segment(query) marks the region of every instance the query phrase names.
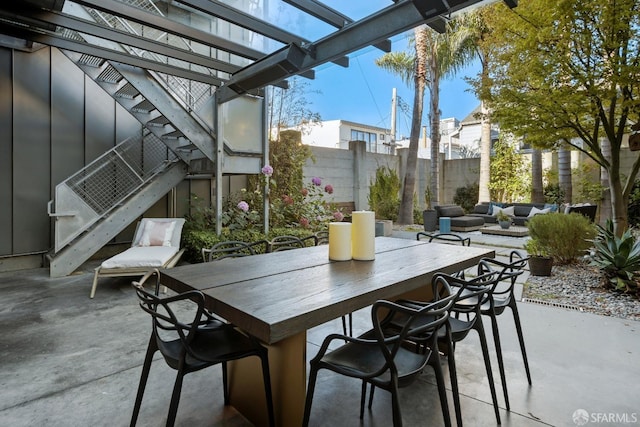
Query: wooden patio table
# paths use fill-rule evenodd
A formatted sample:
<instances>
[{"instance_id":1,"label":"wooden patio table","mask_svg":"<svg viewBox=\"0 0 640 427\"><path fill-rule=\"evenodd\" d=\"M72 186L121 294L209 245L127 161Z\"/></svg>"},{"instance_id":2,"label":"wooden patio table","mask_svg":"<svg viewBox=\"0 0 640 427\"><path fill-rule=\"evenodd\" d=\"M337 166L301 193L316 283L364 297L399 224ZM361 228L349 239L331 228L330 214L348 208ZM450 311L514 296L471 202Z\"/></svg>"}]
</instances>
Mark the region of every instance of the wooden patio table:
<instances>
[{"instance_id":1,"label":"wooden patio table","mask_svg":"<svg viewBox=\"0 0 640 427\"><path fill-rule=\"evenodd\" d=\"M239 258L230 258L210 263L187 265L161 271L161 283L178 293L196 289L205 294L207 308L268 345L277 426L299 426L302 421L306 388L306 330L368 306L381 299L412 298L430 298L429 284L432 275L437 272L451 273L474 266L483 257L495 257L495 252L491 249L458 246L386 237L376 237L376 255L374 261L329 261L327 245ZM266 425L266 411L259 360L255 358L248 358L234 363L229 369L232 404L256 425Z\"/></svg>"}]
</instances>

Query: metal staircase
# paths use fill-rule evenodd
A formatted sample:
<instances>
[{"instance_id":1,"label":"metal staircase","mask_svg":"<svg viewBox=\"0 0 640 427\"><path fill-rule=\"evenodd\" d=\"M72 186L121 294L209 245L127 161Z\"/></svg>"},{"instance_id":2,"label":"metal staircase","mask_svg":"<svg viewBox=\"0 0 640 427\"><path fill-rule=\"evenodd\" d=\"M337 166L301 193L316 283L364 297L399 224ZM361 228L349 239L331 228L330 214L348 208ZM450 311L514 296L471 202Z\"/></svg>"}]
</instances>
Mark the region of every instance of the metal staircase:
<instances>
[{"instance_id":1,"label":"metal staircase","mask_svg":"<svg viewBox=\"0 0 640 427\"><path fill-rule=\"evenodd\" d=\"M127 139L57 186L54 201L49 202L49 215L55 218L55 243L53 252L48 255L51 278L70 274L185 178L192 162L204 159L216 162L214 134L207 124L195 114L195 109L210 97L205 95L210 88L205 87L197 97L189 90L189 84L182 79L151 72L140 68L108 61L98 57L62 50L64 54L143 125L143 136ZM76 14L96 20L104 19L84 9L75 8ZM83 39L79 33L66 35L78 39ZM131 50L127 47L117 46L123 50Z\"/></svg>"},{"instance_id":2,"label":"metal staircase","mask_svg":"<svg viewBox=\"0 0 640 427\"><path fill-rule=\"evenodd\" d=\"M129 138L56 187L55 199L49 203L49 215L55 218L55 247L49 255L50 275L56 277L70 274L186 177L189 171L241 174L256 173L260 170L263 151L244 146L235 149L226 137L220 137L225 159L216 157L216 134L199 113L212 120L216 106L213 95L217 87L208 84L107 60L91 55L62 50L67 57L143 125L143 137ZM139 36L143 32L157 39L165 38L166 34L132 24L123 19L67 1L64 11L80 18ZM170 63L169 58L147 51L86 35L64 28L58 28L65 38L80 41L162 63ZM124 1L153 13L163 14L151 0L128 0ZM210 74L213 80L217 80L219 71L200 67L198 71ZM177 43L188 49L194 49L187 40L177 38Z\"/></svg>"},{"instance_id":3,"label":"metal staircase","mask_svg":"<svg viewBox=\"0 0 640 427\"><path fill-rule=\"evenodd\" d=\"M183 161L153 134L146 132L145 136L127 139L63 182L56 186L54 201L49 202L49 215L55 218L55 242L54 253L49 254L50 277L61 277L71 273L155 203L183 180L187 173L187 164Z\"/></svg>"},{"instance_id":4,"label":"metal staircase","mask_svg":"<svg viewBox=\"0 0 640 427\"><path fill-rule=\"evenodd\" d=\"M68 51L64 51L65 55L81 69L151 132L188 164L193 160L205 157L215 162L214 140L211 130L196 116L186 111L182 104L168 93L149 72L137 67L106 61L100 58Z\"/></svg>"}]
</instances>

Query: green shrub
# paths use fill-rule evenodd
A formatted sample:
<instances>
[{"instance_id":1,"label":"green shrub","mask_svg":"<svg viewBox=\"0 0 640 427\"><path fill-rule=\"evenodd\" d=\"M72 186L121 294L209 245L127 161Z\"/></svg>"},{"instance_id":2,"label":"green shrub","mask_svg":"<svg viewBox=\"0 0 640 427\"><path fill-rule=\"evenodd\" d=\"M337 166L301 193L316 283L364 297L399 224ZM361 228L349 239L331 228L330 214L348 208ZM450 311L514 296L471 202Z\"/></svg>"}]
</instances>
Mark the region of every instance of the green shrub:
<instances>
[{"instance_id":1,"label":"green shrub","mask_svg":"<svg viewBox=\"0 0 640 427\"><path fill-rule=\"evenodd\" d=\"M575 213L570 214L556 213L542 214L536 215L527 222L530 237L535 243L541 251L554 258L554 262L558 264L567 264L574 261L592 247L592 241L596 235L596 229L594 224L587 218L582 215Z\"/></svg>"},{"instance_id":2,"label":"green shrub","mask_svg":"<svg viewBox=\"0 0 640 427\"><path fill-rule=\"evenodd\" d=\"M607 279L606 286L616 290L631 293L638 295L639 290L636 275L640 268L640 242L635 239L630 230L626 230L621 237L617 237L614 232L613 222L609 219L604 227L598 226L598 238L594 241L595 247L595 252L592 263L603 271Z\"/></svg>"},{"instance_id":3,"label":"green shrub","mask_svg":"<svg viewBox=\"0 0 640 427\"><path fill-rule=\"evenodd\" d=\"M457 188L453 199L454 203L462 207L466 213L472 212L478 200L479 194L479 184L469 184L465 186Z\"/></svg>"},{"instance_id":4,"label":"green shrub","mask_svg":"<svg viewBox=\"0 0 640 427\"><path fill-rule=\"evenodd\" d=\"M375 181L371 182L368 199L370 209L374 211L377 219L385 219L396 220L399 212L400 200L399 192L401 187L400 180L395 170L385 166L377 167Z\"/></svg>"},{"instance_id":5,"label":"green shrub","mask_svg":"<svg viewBox=\"0 0 640 427\"><path fill-rule=\"evenodd\" d=\"M549 183L544 186L544 192L545 202L551 204L556 204L560 205L564 202L565 196L564 191L560 187L559 183Z\"/></svg>"}]
</instances>

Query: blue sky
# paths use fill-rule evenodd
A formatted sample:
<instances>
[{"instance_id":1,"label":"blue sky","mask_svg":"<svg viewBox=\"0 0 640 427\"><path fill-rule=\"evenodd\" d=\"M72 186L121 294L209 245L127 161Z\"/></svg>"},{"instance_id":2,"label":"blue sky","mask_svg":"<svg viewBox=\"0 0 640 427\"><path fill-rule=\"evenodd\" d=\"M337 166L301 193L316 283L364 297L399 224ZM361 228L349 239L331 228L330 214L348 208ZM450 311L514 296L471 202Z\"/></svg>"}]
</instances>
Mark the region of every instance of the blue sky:
<instances>
[{"instance_id":1,"label":"blue sky","mask_svg":"<svg viewBox=\"0 0 640 427\"><path fill-rule=\"evenodd\" d=\"M375 60L384 54L373 46L350 55L350 65L347 69L334 64L326 64L317 68L315 80L308 80L310 90L322 92L320 94L310 93L306 96L312 104L308 107L313 111L320 113L322 120L332 120L339 119L383 127L390 128L392 89L396 87L398 95L409 107L407 115L398 110L397 128L399 136L408 136L409 132L413 99L413 88L408 86L400 79L375 65ZM480 66L476 63L460 71L455 78L441 80L440 107L443 118L454 117L461 120L480 104L463 77L476 77ZM370 14L372 10L390 5L389 0L355 0L351 1L337 0L323 0L325 4L340 11L353 19L359 19ZM392 39L392 50L398 51L408 50L407 35L399 35ZM428 121L428 90L425 94L425 106L423 119L424 126Z\"/></svg>"}]
</instances>

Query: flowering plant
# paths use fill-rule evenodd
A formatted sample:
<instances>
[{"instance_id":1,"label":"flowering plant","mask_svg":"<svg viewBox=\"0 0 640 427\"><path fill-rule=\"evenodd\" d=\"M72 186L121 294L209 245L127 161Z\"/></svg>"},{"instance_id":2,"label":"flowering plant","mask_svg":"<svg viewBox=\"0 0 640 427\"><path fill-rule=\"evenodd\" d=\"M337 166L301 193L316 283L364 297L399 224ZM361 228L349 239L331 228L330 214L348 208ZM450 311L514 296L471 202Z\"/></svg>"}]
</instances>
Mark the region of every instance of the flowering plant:
<instances>
[{"instance_id":1,"label":"flowering plant","mask_svg":"<svg viewBox=\"0 0 640 427\"><path fill-rule=\"evenodd\" d=\"M332 220L337 221L341 221L344 217L342 213L333 207L331 203L325 200L325 196L333 194L334 189L332 185L328 184L322 187L322 177L313 177L308 185L304 186L298 191L293 191L290 193L284 194L278 199L271 200L271 218L272 226L283 226L290 227L299 226L304 228L317 229L323 228L326 223Z\"/></svg>"},{"instance_id":2,"label":"flowering plant","mask_svg":"<svg viewBox=\"0 0 640 427\"><path fill-rule=\"evenodd\" d=\"M222 215L222 226L231 230L242 230L252 228L260 223L261 214L255 209L251 209L251 205L247 201L251 196L246 189L242 189L239 194L234 196L230 195L225 202L225 206Z\"/></svg>"}]
</instances>

